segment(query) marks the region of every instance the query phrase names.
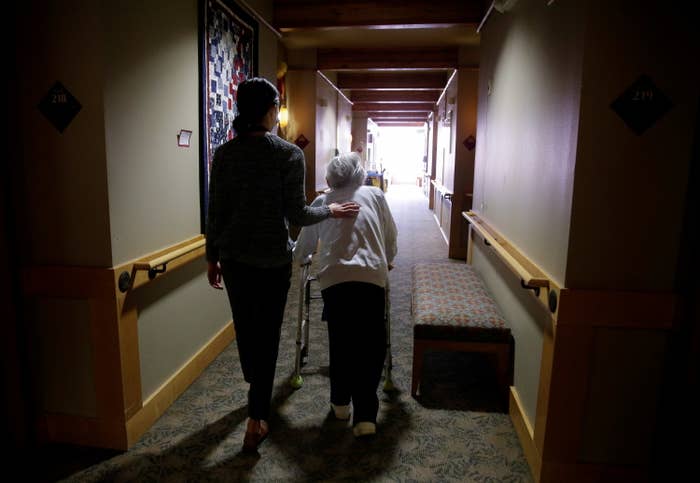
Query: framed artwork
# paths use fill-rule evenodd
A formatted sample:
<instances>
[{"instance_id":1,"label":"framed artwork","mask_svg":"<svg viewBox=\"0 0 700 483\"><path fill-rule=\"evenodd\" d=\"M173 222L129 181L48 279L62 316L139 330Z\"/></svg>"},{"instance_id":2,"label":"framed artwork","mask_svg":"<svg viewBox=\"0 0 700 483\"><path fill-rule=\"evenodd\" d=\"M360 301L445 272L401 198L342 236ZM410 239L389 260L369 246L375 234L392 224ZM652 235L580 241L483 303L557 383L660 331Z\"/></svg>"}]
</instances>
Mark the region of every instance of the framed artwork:
<instances>
[{"instance_id":1,"label":"framed artwork","mask_svg":"<svg viewBox=\"0 0 700 483\"><path fill-rule=\"evenodd\" d=\"M200 74L200 193L201 231L205 234L209 180L214 153L219 146L236 136L231 123L236 115L236 97L238 85L245 80L258 75L258 25L254 18L232 0L200 0L199 44Z\"/></svg>"}]
</instances>

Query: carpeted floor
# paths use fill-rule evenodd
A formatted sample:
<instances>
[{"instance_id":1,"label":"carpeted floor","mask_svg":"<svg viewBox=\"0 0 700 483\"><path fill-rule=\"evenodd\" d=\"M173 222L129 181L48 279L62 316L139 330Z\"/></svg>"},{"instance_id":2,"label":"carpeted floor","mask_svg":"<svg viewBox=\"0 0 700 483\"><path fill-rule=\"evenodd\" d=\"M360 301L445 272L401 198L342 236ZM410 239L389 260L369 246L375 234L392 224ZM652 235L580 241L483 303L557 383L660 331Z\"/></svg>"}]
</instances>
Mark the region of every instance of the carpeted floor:
<instances>
[{"instance_id":1,"label":"carpeted floor","mask_svg":"<svg viewBox=\"0 0 700 483\"><path fill-rule=\"evenodd\" d=\"M299 283L296 270L290 291L278 364L270 435L257 456L240 453L246 418L246 385L242 379L235 342L228 346L129 452L103 455L101 460L68 476L64 481L81 482L104 481L172 482L229 481L389 481L532 482L529 469L508 415L491 411L495 406L490 362L480 356L460 354L429 354L426 358L422 394L418 401L410 396L412 349L412 329L410 313L410 267L417 261L447 261L447 248L425 199L416 186L390 186L387 196L399 229L399 252L391 278L391 333L394 391L382 393L377 435L371 441L355 440L348 423L338 421L329 415L329 389L325 324L320 322L321 301L313 301L309 357L302 371L303 387L294 391L288 381L294 370L295 339Z\"/></svg>"}]
</instances>

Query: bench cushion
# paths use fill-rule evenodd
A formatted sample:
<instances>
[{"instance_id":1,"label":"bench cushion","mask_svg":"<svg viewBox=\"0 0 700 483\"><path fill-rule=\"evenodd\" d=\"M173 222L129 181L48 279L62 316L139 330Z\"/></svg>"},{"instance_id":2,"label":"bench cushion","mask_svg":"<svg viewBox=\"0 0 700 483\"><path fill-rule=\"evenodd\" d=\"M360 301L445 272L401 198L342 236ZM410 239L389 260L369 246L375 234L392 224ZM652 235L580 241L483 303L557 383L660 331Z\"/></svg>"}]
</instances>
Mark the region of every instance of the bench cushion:
<instances>
[{"instance_id":1,"label":"bench cushion","mask_svg":"<svg viewBox=\"0 0 700 483\"><path fill-rule=\"evenodd\" d=\"M414 337L425 339L496 342L510 340L510 329L472 266L465 263L418 263L413 268L412 310L414 319Z\"/></svg>"}]
</instances>

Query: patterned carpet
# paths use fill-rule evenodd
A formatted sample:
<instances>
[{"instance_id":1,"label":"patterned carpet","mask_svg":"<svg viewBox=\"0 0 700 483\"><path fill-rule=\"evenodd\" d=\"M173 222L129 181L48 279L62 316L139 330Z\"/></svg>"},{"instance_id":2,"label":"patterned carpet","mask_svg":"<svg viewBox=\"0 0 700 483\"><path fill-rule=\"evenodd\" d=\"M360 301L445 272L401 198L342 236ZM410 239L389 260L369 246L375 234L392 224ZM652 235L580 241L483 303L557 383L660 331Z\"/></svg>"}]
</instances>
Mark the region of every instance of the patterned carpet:
<instances>
[{"instance_id":1,"label":"patterned carpet","mask_svg":"<svg viewBox=\"0 0 700 483\"><path fill-rule=\"evenodd\" d=\"M235 342L228 347L166 412L130 451L112 456L63 480L74 482L113 481L163 482L248 481L387 481L532 482L530 472L509 417L489 409L495 407L490 362L478 355L452 354L429 354L425 359L423 392L418 401L410 396L412 349L412 330L410 314L410 268L415 261L446 261L447 248L425 199L415 186L390 186L387 196L399 229L399 252L391 278L391 336L395 392L381 392L377 436L362 442L353 437L349 423L334 420L329 411L329 389L325 327L320 322L320 300L312 303L309 358L302 370L303 386L294 391L288 381L294 370L295 339L299 281L295 270L286 313L278 363L270 438L261 446L259 456L240 453L246 418L246 388L241 375ZM359 346L357 356L363 357Z\"/></svg>"}]
</instances>

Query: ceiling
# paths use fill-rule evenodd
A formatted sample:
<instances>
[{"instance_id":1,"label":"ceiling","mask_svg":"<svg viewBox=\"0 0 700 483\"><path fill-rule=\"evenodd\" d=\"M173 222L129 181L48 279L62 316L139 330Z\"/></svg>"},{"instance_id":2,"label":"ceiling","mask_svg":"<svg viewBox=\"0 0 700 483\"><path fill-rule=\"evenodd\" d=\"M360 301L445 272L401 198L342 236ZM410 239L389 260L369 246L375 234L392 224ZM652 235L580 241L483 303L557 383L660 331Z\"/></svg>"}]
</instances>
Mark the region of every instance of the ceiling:
<instances>
[{"instance_id":1,"label":"ceiling","mask_svg":"<svg viewBox=\"0 0 700 483\"><path fill-rule=\"evenodd\" d=\"M273 0L273 26L282 34L281 41L288 50L301 49L316 49L317 69L333 80L335 84L353 104L353 112L363 112L380 126L415 126L426 122L454 70L459 66L478 64L479 35L476 30L491 3L484 0L438 0L428 1L406 0L386 0L379 2L338 0Z\"/></svg>"}]
</instances>

